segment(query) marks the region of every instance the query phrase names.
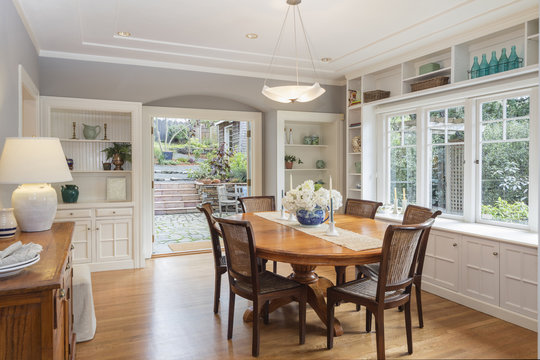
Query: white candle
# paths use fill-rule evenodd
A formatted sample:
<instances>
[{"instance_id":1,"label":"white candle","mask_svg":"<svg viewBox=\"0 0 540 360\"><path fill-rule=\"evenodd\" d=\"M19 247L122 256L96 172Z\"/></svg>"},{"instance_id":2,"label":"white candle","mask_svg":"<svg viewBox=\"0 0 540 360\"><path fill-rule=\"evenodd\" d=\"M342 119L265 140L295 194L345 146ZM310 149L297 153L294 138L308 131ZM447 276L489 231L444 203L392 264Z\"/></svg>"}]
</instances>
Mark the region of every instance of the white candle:
<instances>
[{"instance_id":1,"label":"white candle","mask_svg":"<svg viewBox=\"0 0 540 360\"><path fill-rule=\"evenodd\" d=\"M291 173L290 176L290 190L293 190L293 178Z\"/></svg>"},{"instance_id":2,"label":"white candle","mask_svg":"<svg viewBox=\"0 0 540 360\"><path fill-rule=\"evenodd\" d=\"M330 193L332 192L332 178L330 175L329 183Z\"/></svg>"},{"instance_id":3,"label":"white candle","mask_svg":"<svg viewBox=\"0 0 540 360\"><path fill-rule=\"evenodd\" d=\"M406 200L406 192L404 187L403 190L403 200Z\"/></svg>"},{"instance_id":4,"label":"white candle","mask_svg":"<svg viewBox=\"0 0 540 360\"><path fill-rule=\"evenodd\" d=\"M394 200L396 204L397 202L397 190L398 189L394 188Z\"/></svg>"}]
</instances>

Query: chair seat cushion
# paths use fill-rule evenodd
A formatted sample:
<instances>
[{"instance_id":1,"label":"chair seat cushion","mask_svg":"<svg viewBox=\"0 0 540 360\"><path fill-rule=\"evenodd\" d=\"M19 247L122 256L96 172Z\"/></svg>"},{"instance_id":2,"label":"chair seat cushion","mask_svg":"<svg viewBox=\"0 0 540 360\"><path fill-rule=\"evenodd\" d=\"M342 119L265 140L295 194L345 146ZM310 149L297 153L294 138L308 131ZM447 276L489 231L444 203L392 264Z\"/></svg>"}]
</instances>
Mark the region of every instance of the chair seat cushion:
<instances>
[{"instance_id":1,"label":"chair seat cushion","mask_svg":"<svg viewBox=\"0 0 540 360\"><path fill-rule=\"evenodd\" d=\"M377 280L379 275L379 268L380 264L378 263L374 263L376 264L358 265L357 264L356 268L359 272L372 279Z\"/></svg>"},{"instance_id":2,"label":"chair seat cushion","mask_svg":"<svg viewBox=\"0 0 540 360\"><path fill-rule=\"evenodd\" d=\"M284 277L274 273L267 271L265 271L259 274L259 278L260 294L264 294L277 291L291 289L302 286L301 284L297 282ZM237 288L238 288L247 292L252 292L252 287L250 283L243 282L237 281L235 284Z\"/></svg>"},{"instance_id":3,"label":"chair seat cushion","mask_svg":"<svg viewBox=\"0 0 540 360\"><path fill-rule=\"evenodd\" d=\"M377 285L378 280L367 277L362 279L349 282L340 285L333 288L336 291L355 296L366 298L373 301L376 299ZM387 291L385 294L385 302L395 301L404 296L404 288L396 291Z\"/></svg>"}]
</instances>

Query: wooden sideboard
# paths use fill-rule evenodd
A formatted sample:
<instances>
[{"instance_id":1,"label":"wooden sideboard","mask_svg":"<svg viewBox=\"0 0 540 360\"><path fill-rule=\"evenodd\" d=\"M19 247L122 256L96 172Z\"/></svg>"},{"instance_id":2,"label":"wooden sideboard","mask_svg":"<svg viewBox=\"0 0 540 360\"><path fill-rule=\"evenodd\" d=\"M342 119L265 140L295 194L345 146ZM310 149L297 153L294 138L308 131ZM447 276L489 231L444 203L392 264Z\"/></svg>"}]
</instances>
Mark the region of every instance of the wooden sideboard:
<instances>
[{"instance_id":1,"label":"wooden sideboard","mask_svg":"<svg viewBox=\"0 0 540 360\"><path fill-rule=\"evenodd\" d=\"M74 359L75 349L75 335L72 330L72 267L71 262L72 238L74 226L74 222L54 223L52 229L47 231L31 233L24 233L18 232L14 238L0 241L0 250L19 240L24 243L33 242L43 246L40 262L25 269L22 273L8 278L0 278L0 360L25 359L33 360L42 359Z\"/></svg>"}]
</instances>

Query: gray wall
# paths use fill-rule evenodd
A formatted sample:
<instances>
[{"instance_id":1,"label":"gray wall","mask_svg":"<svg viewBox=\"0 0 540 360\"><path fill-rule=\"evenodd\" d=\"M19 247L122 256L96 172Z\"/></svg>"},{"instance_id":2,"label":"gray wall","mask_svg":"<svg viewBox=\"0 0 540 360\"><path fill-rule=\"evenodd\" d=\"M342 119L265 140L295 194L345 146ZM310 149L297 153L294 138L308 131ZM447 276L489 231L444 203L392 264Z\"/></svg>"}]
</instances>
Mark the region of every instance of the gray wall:
<instances>
[{"instance_id":1,"label":"gray wall","mask_svg":"<svg viewBox=\"0 0 540 360\"><path fill-rule=\"evenodd\" d=\"M38 69L38 57L34 47L11 1L7 0L0 0L0 149L2 149L6 137L14 136L18 136L18 121L19 115L18 92L18 65L21 63L37 87L39 82ZM0 207L9 207L11 193L15 186L0 185Z\"/></svg>"}]
</instances>

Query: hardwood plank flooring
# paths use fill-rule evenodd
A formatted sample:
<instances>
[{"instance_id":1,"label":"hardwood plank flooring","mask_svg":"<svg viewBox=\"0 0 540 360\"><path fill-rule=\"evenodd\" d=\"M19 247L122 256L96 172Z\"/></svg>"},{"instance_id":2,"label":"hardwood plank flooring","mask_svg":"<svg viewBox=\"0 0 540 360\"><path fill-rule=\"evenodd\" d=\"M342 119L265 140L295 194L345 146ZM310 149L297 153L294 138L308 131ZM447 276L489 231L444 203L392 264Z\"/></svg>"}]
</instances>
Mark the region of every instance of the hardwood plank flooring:
<instances>
[{"instance_id":1,"label":"hardwood plank flooring","mask_svg":"<svg viewBox=\"0 0 540 360\"><path fill-rule=\"evenodd\" d=\"M226 340L229 290L226 275L223 276L220 310L216 316L213 312L213 299L214 273L211 253L148 260L145 269L92 273L94 297L97 320L97 331L94 340L76 345L77 359L131 359L251 359L251 323L242 322L242 315L249 302L236 296L234 331L232 340ZM385 311L385 330L386 354L388 358L418 359L451 358L536 358L537 334L531 331L424 292L423 299L425 328L419 329L414 298L412 303L413 334L413 355L407 355L403 313L392 310ZM345 333L334 340L334 349L326 350L325 328L312 309L308 307L306 343L298 346L297 326L298 316L296 302L271 314L268 326L261 323L261 359L353 359L376 358L375 333L365 333L365 311L355 312L353 304L343 304L336 308L336 316L342 323ZM336 276L332 267L319 267L317 273L334 281ZM280 263L278 271L284 275L290 274L290 265ZM351 279L353 267L349 267L348 279Z\"/></svg>"}]
</instances>

